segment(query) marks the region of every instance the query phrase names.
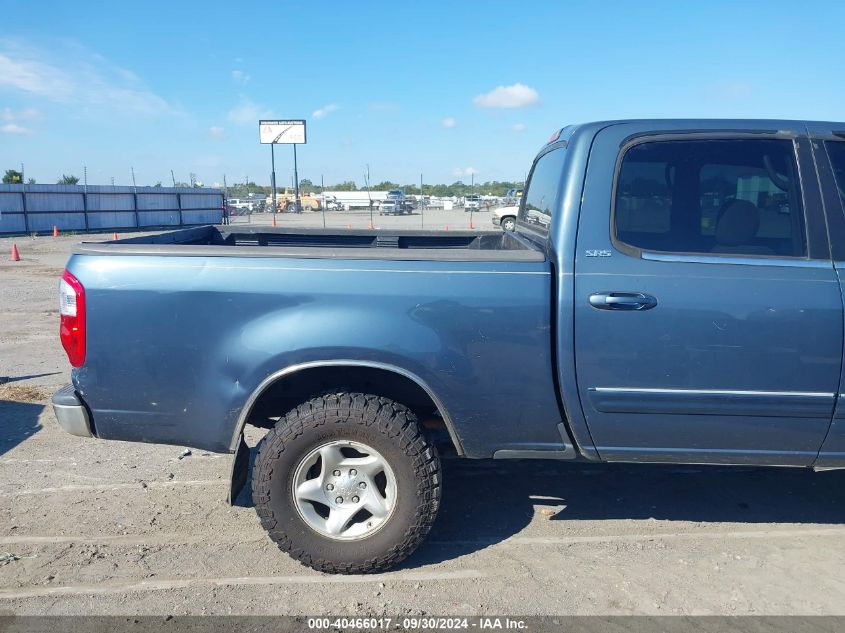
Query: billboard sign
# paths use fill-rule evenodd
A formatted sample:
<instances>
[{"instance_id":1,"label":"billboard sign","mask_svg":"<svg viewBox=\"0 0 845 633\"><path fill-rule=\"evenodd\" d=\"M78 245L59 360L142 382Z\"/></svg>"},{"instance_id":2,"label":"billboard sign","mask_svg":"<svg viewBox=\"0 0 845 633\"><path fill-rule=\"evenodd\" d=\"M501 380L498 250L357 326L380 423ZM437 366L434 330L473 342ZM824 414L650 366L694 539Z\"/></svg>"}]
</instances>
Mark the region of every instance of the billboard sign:
<instances>
[{"instance_id":1,"label":"billboard sign","mask_svg":"<svg viewBox=\"0 0 845 633\"><path fill-rule=\"evenodd\" d=\"M306 144L306 124L305 120L259 120L259 135L261 144Z\"/></svg>"}]
</instances>

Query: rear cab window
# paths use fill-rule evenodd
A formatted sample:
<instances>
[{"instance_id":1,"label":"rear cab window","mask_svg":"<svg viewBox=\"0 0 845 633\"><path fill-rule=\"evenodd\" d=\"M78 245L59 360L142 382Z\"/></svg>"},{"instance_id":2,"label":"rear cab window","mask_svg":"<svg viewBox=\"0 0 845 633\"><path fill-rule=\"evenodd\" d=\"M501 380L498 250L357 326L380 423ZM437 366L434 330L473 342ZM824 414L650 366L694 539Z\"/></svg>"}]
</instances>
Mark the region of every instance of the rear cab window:
<instances>
[{"instance_id":1,"label":"rear cab window","mask_svg":"<svg viewBox=\"0 0 845 633\"><path fill-rule=\"evenodd\" d=\"M616 247L632 256L644 251L722 256L805 257L807 252L800 183L793 142L785 139L696 139L642 141L630 147L624 153L617 172L614 201L612 234Z\"/></svg>"},{"instance_id":2,"label":"rear cab window","mask_svg":"<svg viewBox=\"0 0 845 633\"><path fill-rule=\"evenodd\" d=\"M845 208L845 141L826 141L825 146L831 163L838 192L844 210Z\"/></svg>"},{"instance_id":3,"label":"rear cab window","mask_svg":"<svg viewBox=\"0 0 845 633\"><path fill-rule=\"evenodd\" d=\"M521 198L521 204L518 216L518 222L542 233L547 235L554 214L563 173L563 165L565 157L565 147L558 147L542 155L535 163L529 178L526 189Z\"/></svg>"}]
</instances>

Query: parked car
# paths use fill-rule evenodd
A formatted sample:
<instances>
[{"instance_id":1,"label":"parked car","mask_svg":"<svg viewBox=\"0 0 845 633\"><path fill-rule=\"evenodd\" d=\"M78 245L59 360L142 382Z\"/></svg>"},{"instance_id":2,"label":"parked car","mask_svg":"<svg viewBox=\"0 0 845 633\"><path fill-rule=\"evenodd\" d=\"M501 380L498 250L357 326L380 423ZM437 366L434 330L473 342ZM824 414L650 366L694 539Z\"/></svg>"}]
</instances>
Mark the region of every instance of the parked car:
<instances>
[{"instance_id":1,"label":"parked car","mask_svg":"<svg viewBox=\"0 0 845 633\"><path fill-rule=\"evenodd\" d=\"M491 221L494 226L499 226L506 231L513 231L516 227L516 220L519 209L519 206L506 206L493 209Z\"/></svg>"},{"instance_id":2,"label":"parked car","mask_svg":"<svg viewBox=\"0 0 845 633\"><path fill-rule=\"evenodd\" d=\"M60 284L61 340L73 367L71 384L52 397L58 423L77 436L190 446L233 455L230 496L234 498L246 480L251 461L243 436L246 423L270 428L253 457L252 498L262 524L282 550L317 570L346 573L371 572L395 566L424 540L437 515L444 486L439 454L444 449L466 458L529 459L845 468L845 390L843 379L843 275L845 271L845 123L686 120L601 122L563 128L533 162L514 231L479 233L289 230L277 233L255 226L200 227L75 247Z\"/></svg>"},{"instance_id":3,"label":"parked car","mask_svg":"<svg viewBox=\"0 0 845 633\"><path fill-rule=\"evenodd\" d=\"M481 196L477 194L470 194L465 196L464 207L464 211L477 210L481 209Z\"/></svg>"}]
</instances>

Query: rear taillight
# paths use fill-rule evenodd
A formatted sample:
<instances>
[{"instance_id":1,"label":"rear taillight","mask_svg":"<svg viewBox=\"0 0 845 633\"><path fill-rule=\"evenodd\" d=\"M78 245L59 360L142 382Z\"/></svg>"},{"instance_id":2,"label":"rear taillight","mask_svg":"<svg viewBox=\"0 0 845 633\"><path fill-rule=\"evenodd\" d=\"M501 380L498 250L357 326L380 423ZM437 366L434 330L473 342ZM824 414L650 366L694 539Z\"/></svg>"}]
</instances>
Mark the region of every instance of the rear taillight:
<instances>
[{"instance_id":1,"label":"rear taillight","mask_svg":"<svg viewBox=\"0 0 845 633\"><path fill-rule=\"evenodd\" d=\"M61 342L73 367L80 367L84 364L86 352L85 299L85 294L83 286L67 269L63 274L59 285L60 301L60 334Z\"/></svg>"}]
</instances>

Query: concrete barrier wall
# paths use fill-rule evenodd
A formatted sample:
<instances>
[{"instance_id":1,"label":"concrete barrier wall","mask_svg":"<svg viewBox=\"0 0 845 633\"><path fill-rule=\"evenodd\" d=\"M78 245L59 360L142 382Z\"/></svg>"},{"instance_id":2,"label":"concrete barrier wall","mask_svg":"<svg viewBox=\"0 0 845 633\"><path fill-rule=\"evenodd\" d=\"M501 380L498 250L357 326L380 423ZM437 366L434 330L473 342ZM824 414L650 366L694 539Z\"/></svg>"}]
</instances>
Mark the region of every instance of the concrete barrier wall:
<instances>
[{"instance_id":1,"label":"concrete barrier wall","mask_svg":"<svg viewBox=\"0 0 845 633\"><path fill-rule=\"evenodd\" d=\"M54 225L61 231L105 231L116 229L171 227L222 223L223 194L220 190L204 188L124 187L68 185L0 185L0 235L52 232Z\"/></svg>"}]
</instances>

